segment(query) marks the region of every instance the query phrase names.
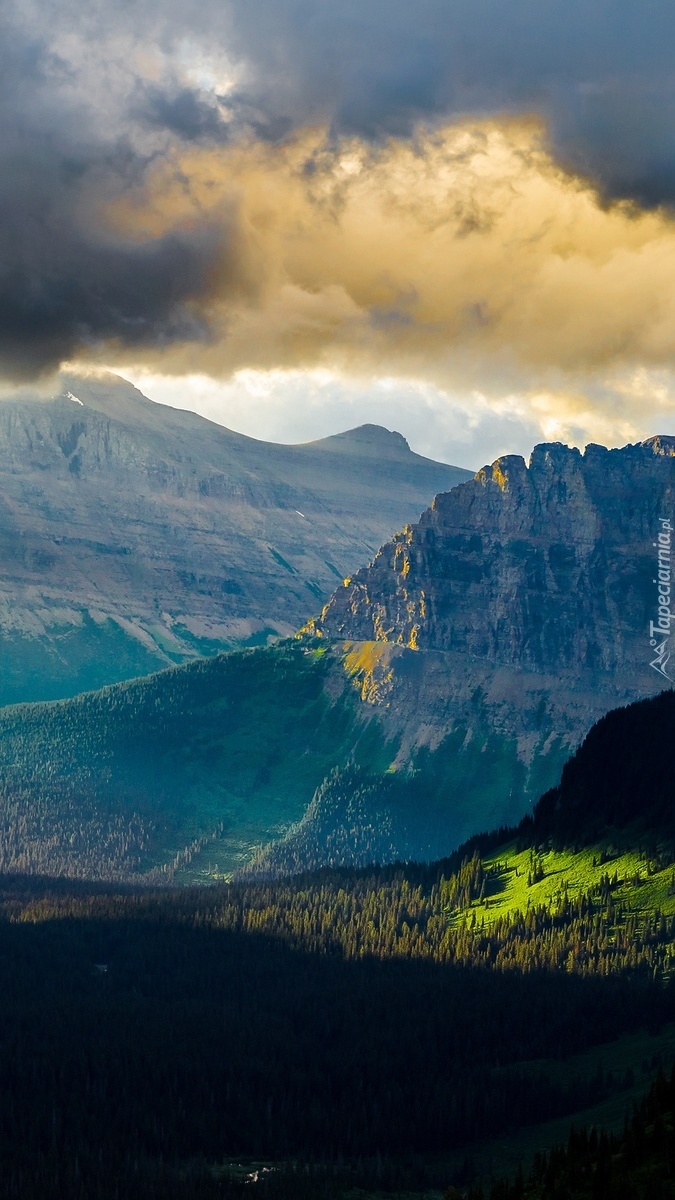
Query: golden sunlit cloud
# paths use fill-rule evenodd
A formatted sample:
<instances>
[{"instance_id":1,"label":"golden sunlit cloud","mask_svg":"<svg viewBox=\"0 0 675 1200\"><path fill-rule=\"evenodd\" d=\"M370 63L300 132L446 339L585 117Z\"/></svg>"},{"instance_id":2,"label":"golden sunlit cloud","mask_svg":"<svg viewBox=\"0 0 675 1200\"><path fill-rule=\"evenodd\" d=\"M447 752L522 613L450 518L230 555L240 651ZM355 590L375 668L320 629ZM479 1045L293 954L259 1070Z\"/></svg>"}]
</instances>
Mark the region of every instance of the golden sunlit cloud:
<instances>
[{"instance_id":1,"label":"golden sunlit cloud","mask_svg":"<svg viewBox=\"0 0 675 1200\"><path fill-rule=\"evenodd\" d=\"M141 192L107 210L106 217L116 233L145 242L204 221L223 220L229 230L225 254L214 262L208 294L200 303L214 333L210 341L163 347L160 367L164 373L197 373L226 378L243 369L325 369L349 376L389 375L425 380L452 393L524 397L538 424L556 430L603 428L603 391L610 397L614 424L633 430L640 372L671 367L675 358L675 224L664 211L641 212L626 203L604 208L589 185L563 171L547 152L542 124L530 119L452 125L411 142L392 140L375 147L354 139L331 146L323 130L307 130L281 145L254 142L196 151L157 166ZM146 365L158 364L159 353L147 351Z\"/></svg>"}]
</instances>

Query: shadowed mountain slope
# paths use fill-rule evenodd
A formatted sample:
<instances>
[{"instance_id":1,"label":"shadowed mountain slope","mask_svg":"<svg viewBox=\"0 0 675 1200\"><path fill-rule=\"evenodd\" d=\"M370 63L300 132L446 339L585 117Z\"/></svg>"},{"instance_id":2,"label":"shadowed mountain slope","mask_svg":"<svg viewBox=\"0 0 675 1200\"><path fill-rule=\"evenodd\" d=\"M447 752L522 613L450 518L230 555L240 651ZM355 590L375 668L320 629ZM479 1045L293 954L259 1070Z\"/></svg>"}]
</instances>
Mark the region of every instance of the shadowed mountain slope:
<instances>
[{"instance_id":1,"label":"shadowed mountain slope","mask_svg":"<svg viewBox=\"0 0 675 1200\"><path fill-rule=\"evenodd\" d=\"M339 579L370 559L390 532L419 514L435 494L471 476L469 472L414 455L402 436L372 425L301 446L272 445L237 434L191 413L152 403L127 382L113 376L63 376L60 394L48 400L27 396L0 402L0 703L55 698L149 672L196 655L243 645L265 643L270 637L289 634L322 605Z\"/></svg>"},{"instance_id":2,"label":"shadowed mountain slope","mask_svg":"<svg viewBox=\"0 0 675 1200\"><path fill-rule=\"evenodd\" d=\"M631 831L634 836L648 836L653 844L663 837L675 845L675 692L669 690L656 697L609 713L594 726L578 750L564 767L560 783L541 798L533 814L532 839L551 839L559 845L589 844L616 831Z\"/></svg>"},{"instance_id":3,"label":"shadowed mountain slope","mask_svg":"<svg viewBox=\"0 0 675 1200\"><path fill-rule=\"evenodd\" d=\"M157 882L230 871L245 863L258 846L280 836L303 812L318 785L334 765L363 760L374 771L383 771L391 758L382 737L344 678L339 688L331 678L331 655L284 641L273 647L223 654L64 701L12 706L0 711L0 870L100 878L127 878L143 874Z\"/></svg>"}]
</instances>

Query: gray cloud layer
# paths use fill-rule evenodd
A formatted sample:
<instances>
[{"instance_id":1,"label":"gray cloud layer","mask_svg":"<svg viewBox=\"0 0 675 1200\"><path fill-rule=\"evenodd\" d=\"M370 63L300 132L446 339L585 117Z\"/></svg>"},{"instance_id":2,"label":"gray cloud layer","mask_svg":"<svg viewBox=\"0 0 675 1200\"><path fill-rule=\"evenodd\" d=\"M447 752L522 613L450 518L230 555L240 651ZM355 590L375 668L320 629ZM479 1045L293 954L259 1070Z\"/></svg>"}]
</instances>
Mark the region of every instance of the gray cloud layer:
<instances>
[{"instance_id":1,"label":"gray cloud layer","mask_svg":"<svg viewBox=\"0 0 675 1200\"><path fill-rule=\"evenodd\" d=\"M372 136L409 131L416 121L451 114L536 111L548 120L554 145L567 163L591 176L609 196L628 196L648 205L675 199L675 72L673 68L675 6L667 0L419 0L414 5L405 0L258 0L254 5L240 0L231 7L233 46L255 64L254 95L263 109L303 123L308 117L331 120L335 128Z\"/></svg>"},{"instance_id":2,"label":"gray cloud layer","mask_svg":"<svg viewBox=\"0 0 675 1200\"><path fill-rule=\"evenodd\" d=\"M307 124L326 123L335 136L352 133L372 139L413 135L416 126L467 114L537 112L546 120L553 150L563 165L588 176L606 199L628 198L645 207L675 202L675 4L670 0L399 0L110 0L6 0L0 22L0 361L6 373L31 374L98 342L148 346L209 337L208 300L215 262L220 263L220 286L250 286L239 277L237 234L225 213L145 241L114 233L103 214L115 200L141 188L147 169L186 145L226 143L245 133L273 140Z\"/></svg>"}]
</instances>

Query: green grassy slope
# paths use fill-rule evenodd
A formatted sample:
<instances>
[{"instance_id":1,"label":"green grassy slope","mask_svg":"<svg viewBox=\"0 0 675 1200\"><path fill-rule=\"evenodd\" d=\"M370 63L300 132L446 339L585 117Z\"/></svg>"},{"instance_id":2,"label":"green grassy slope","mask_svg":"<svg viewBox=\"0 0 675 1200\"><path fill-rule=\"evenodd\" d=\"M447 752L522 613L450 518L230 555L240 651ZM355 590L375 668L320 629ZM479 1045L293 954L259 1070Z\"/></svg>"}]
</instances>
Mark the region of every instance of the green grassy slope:
<instances>
[{"instance_id":1,"label":"green grassy slope","mask_svg":"<svg viewBox=\"0 0 675 1200\"><path fill-rule=\"evenodd\" d=\"M299 819L326 772L352 755L383 771L391 759L347 683L342 694L328 695L325 685L331 654L291 643L225 655L55 704L17 706L0 711L0 869L117 877L169 866L165 879L224 874L238 867L255 846L281 834L288 824Z\"/></svg>"},{"instance_id":2,"label":"green grassy slope","mask_svg":"<svg viewBox=\"0 0 675 1200\"><path fill-rule=\"evenodd\" d=\"M469 845L471 853L479 854L486 879L483 895L472 902L474 920L492 927L499 920L539 906L552 911L600 888L610 895L614 909L629 915L658 912L670 918L675 912L675 799L672 757L675 744L675 691L671 691L608 713L593 728L563 768L560 783L542 796L532 812L518 827L499 835L478 836Z\"/></svg>"},{"instance_id":3,"label":"green grassy slope","mask_svg":"<svg viewBox=\"0 0 675 1200\"><path fill-rule=\"evenodd\" d=\"M616 850L605 840L579 850L558 850L543 848L534 852L513 841L484 856L483 862L489 876L485 896L471 904L471 910L477 920L490 926L500 919L539 905L554 910L566 896L573 902L583 895L602 886L604 880L609 876L613 901L628 913L642 913L657 910L667 916L675 915L675 867L668 856L652 858L645 851L636 849Z\"/></svg>"}]
</instances>

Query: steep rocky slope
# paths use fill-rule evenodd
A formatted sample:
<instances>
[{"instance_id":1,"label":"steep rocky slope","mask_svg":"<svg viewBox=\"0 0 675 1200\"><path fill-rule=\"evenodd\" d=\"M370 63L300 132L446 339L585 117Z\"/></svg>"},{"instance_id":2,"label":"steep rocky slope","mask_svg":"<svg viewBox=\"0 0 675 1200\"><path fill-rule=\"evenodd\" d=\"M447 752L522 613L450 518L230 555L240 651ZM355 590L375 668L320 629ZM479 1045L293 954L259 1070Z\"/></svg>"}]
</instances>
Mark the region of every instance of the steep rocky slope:
<instances>
[{"instance_id":1,"label":"steep rocky slope","mask_svg":"<svg viewBox=\"0 0 675 1200\"><path fill-rule=\"evenodd\" d=\"M203 652L266 641L270 635L289 634L321 606L339 579L371 558L385 537L470 473L414 455L401 435L371 425L300 447L272 445L233 433L196 415L152 403L128 383L113 376L62 377L57 395L48 400L25 396L0 402L0 704L29 699L55 698L148 672Z\"/></svg>"},{"instance_id":2,"label":"steep rocky slope","mask_svg":"<svg viewBox=\"0 0 675 1200\"><path fill-rule=\"evenodd\" d=\"M341 585L309 631L344 644L344 660L365 702L373 705L390 737L401 738L400 762L422 745L455 749L454 761L500 744L492 774L501 772L502 786L496 805L484 799L495 794L494 782L484 777L466 792L464 772L454 809L463 828L513 819L537 793L554 783L562 761L596 719L611 708L671 686L666 631L650 639L650 623L658 623L659 588L669 589L671 528L675 515L675 438L658 437L615 451L591 444L584 454L560 444L537 445L528 465L517 455L502 458L450 493L438 496L417 524L408 527L383 547L372 563Z\"/></svg>"}]
</instances>

